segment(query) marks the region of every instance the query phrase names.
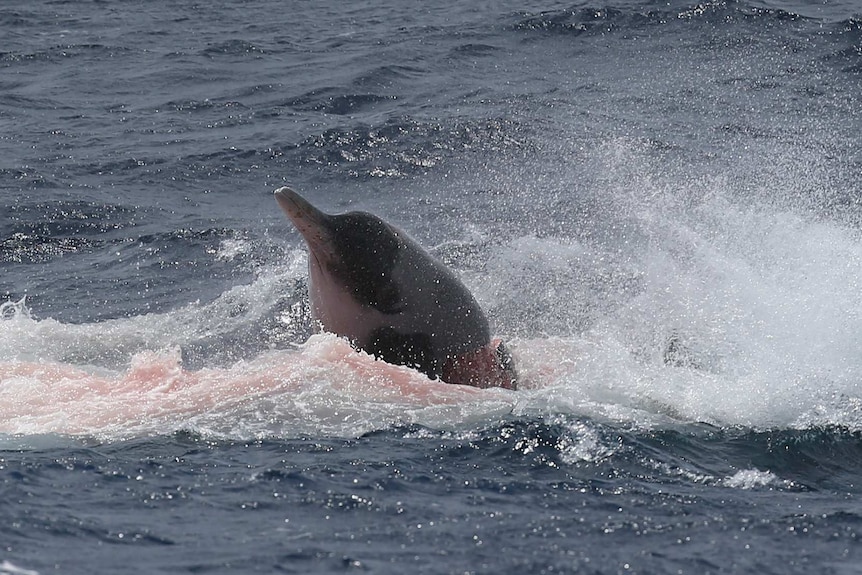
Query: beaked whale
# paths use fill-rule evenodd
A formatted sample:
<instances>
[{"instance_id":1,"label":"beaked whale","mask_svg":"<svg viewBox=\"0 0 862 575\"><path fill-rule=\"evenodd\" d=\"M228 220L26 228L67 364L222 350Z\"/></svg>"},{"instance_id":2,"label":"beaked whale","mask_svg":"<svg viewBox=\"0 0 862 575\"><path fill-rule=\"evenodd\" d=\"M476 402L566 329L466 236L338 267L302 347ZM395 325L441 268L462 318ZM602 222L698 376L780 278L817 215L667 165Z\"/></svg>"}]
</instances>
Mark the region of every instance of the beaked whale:
<instances>
[{"instance_id":1,"label":"beaked whale","mask_svg":"<svg viewBox=\"0 0 862 575\"><path fill-rule=\"evenodd\" d=\"M309 293L312 316L323 330L345 337L356 347L389 363L409 366L446 383L513 389L517 387L517 374L512 357L500 339L491 340L487 318L476 300L455 274L402 231L370 213L356 212L330 215L319 210L290 188L282 187L275 191L276 201L303 237L309 249Z\"/></svg>"}]
</instances>

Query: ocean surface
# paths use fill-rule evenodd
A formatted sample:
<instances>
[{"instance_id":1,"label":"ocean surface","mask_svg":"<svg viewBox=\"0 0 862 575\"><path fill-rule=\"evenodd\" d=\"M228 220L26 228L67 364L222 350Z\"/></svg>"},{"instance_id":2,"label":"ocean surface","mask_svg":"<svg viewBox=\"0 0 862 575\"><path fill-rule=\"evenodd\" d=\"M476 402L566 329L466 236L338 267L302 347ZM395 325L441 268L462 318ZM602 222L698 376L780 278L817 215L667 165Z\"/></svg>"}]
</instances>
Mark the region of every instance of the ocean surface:
<instances>
[{"instance_id":1,"label":"ocean surface","mask_svg":"<svg viewBox=\"0 0 862 575\"><path fill-rule=\"evenodd\" d=\"M644 0L479 2L67 1L0 1L0 575L208 573L583 573L587 574L858 573L862 555L862 3L849 0ZM308 310L305 245L271 195L288 184L326 211L367 210L397 224L455 270L486 309L495 334L506 339L523 377L519 391L451 386L376 360L329 334L314 334Z\"/></svg>"}]
</instances>

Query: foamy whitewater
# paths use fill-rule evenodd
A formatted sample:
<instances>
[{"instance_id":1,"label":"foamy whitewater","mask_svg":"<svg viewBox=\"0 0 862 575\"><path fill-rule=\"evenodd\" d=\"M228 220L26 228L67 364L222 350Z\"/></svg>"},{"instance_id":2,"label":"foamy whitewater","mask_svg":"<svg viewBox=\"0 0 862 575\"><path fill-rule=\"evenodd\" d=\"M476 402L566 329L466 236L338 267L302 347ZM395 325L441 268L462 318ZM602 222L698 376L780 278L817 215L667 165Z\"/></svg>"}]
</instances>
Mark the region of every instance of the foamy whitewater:
<instances>
[{"instance_id":1,"label":"foamy whitewater","mask_svg":"<svg viewBox=\"0 0 862 575\"><path fill-rule=\"evenodd\" d=\"M37 2L0 11L0 191L0 545L0 575L50 573L211 573L368 571L378 573L853 573L862 559L859 475L862 471L862 140L862 12L850 1L540 3L384 5L244 3L189 6L157 1L140 5ZM515 356L521 378L518 392L448 385L364 354L332 334L316 333L308 311L307 256L301 239L275 204L271 191L287 183L326 211L370 210L405 230L464 279Z\"/></svg>"},{"instance_id":2,"label":"foamy whitewater","mask_svg":"<svg viewBox=\"0 0 862 575\"><path fill-rule=\"evenodd\" d=\"M247 356L228 365L192 370L183 367L181 350L202 341L265 325L286 286L306 279L305 252L287 249L279 266L263 268L251 283L232 287L210 303L190 303L173 310L82 324L34 318L24 299L2 303L0 349L3 357L2 431L8 434L52 433L120 437L185 429L240 439L301 435L321 430L339 436L356 436L397 423L448 428L509 414L557 413L649 427L671 421L768 429L839 425L859 431L862 312L862 240L854 228L787 205L729 198L727 181L704 179L695 186L654 180L646 170L635 180L605 191L607 204L620 223L620 236L610 245L590 245L575 238L528 235L493 244L484 236L460 241L488 253L484 269L464 274L473 291L498 322L518 335L511 342L523 379L520 393L468 390L439 385L416 373L351 353L348 345L327 333ZM308 333L311 324L301 296L269 326L270 348L285 334ZM627 165L643 160L622 141L598 153L628 154L617 161ZM210 255L220 260L237 247L224 243ZM440 410L455 397L461 406Z\"/></svg>"}]
</instances>

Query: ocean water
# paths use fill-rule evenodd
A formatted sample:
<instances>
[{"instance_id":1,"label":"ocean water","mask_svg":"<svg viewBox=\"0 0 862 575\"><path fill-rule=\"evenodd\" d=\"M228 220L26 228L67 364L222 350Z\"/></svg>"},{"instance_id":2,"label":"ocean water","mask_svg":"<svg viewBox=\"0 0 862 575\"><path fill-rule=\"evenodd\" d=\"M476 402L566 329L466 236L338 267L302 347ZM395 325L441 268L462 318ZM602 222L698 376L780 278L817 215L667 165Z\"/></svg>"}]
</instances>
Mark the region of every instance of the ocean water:
<instances>
[{"instance_id":1,"label":"ocean water","mask_svg":"<svg viewBox=\"0 0 862 575\"><path fill-rule=\"evenodd\" d=\"M849 0L422 2L75 2L32 0L0 11L0 574L219 573L857 573L862 551L862 5ZM276 206L271 191L289 184L327 211L367 209L398 225L456 270L487 311L495 333L507 340L523 376L519 392L450 386L359 353L331 334L314 334L308 314L306 257L301 239Z\"/></svg>"}]
</instances>

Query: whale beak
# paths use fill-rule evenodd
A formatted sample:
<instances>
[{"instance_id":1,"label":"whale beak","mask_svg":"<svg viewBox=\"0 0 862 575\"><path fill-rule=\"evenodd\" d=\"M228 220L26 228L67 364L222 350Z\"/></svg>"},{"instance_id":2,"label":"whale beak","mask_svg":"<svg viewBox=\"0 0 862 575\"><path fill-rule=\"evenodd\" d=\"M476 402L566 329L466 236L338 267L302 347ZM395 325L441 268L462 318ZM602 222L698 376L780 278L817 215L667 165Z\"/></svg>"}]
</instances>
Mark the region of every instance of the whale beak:
<instances>
[{"instance_id":1,"label":"whale beak","mask_svg":"<svg viewBox=\"0 0 862 575\"><path fill-rule=\"evenodd\" d=\"M312 253L319 257L330 254L332 250L331 217L318 209L289 187L281 187L274 192L276 201L303 237Z\"/></svg>"},{"instance_id":2,"label":"whale beak","mask_svg":"<svg viewBox=\"0 0 862 575\"><path fill-rule=\"evenodd\" d=\"M289 187L283 187L278 189L274 192L276 200L281 208L301 233L305 236L306 230L318 228L326 225L328 220L328 215L318 209Z\"/></svg>"}]
</instances>

